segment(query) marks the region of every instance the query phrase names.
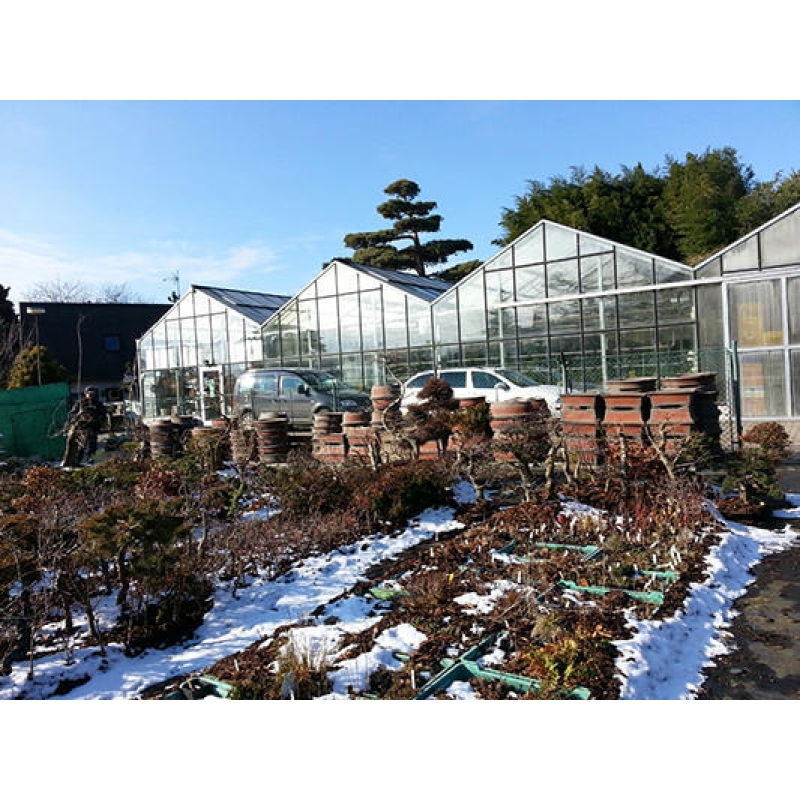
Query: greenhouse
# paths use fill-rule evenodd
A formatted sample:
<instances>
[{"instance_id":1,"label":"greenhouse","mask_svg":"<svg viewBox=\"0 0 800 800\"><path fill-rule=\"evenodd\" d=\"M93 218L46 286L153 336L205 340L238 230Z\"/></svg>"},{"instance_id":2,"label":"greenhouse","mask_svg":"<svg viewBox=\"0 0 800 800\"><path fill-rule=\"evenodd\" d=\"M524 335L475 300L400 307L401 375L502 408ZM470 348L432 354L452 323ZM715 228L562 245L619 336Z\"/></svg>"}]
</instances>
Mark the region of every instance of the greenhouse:
<instances>
[{"instance_id":1,"label":"greenhouse","mask_svg":"<svg viewBox=\"0 0 800 800\"><path fill-rule=\"evenodd\" d=\"M161 414L174 408L209 419L229 411L228 398L233 378L249 366L302 366L326 370L359 390L389 382L401 382L419 371L456 366L485 366L515 369L543 383L560 385L564 391L603 390L607 381L635 377L663 377L696 371L715 372L722 404L741 398L741 415L749 420L800 418L800 277L800 204L693 268L549 221L540 222L455 285L431 278L334 260L293 298L195 287L139 342L144 416Z\"/></svg>"},{"instance_id":2,"label":"greenhouse","mask_svg":"<svg viewBox=\"0 0 800 800\"><path fill-rule=\"evenodd\" d=\"M596 387L608 379L637 375L671 374L697 368L697 335L692 268L548 222L540 223L456 285L335 261L264 327L264 354L267 365L312 366L328 370L360 389L391 379L402 381L420 370L458 366L498 366L520 370L542 382L567 384L572 388Z\"/></svg>"},{"instance_id":3,"label":"greenhouse","mask_svg":"<svg viewBox=\"0 0 800 800\"><path fill-rule=\"evenodd\" d=\"M146 418L175 414L196 416L209 421L227 413L230 405L230 393L236 376L247 368L263 365L261 326L270 317L290 298L286 296L193 285L187 293L155 324L137 342L139 398L139 413Z\"/></svg>"},{"instance_id":4,"label":"greenhouse","mask_svg":"<svg viewBox=\"0 0 800 800\"><path fill-rule=\"evenodd\" d=\"M736 347L738 354L738 375L743 417L753 420L800 418L800 205L796 205L772 220L698 265L695 276L699 279L698 307L708 336L714 336Z\"/></svg>"}]
</instances>

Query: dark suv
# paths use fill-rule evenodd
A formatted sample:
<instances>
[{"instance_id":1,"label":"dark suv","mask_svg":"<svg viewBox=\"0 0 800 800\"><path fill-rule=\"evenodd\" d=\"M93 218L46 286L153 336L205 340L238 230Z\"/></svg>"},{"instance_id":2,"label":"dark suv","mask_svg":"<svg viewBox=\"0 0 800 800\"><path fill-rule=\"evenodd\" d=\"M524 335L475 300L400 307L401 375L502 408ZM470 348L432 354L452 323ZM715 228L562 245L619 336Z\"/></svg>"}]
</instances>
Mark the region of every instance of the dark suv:
<instances>
[{"instance_id":1,"label":"dark suv","mask_svg":"<svg viewBox=\"0 0 800 800\"><path fill-rule=\"evenodd\" d=\"M264 412L277 412L286 414L291 425L296 428L308 428L312 426L314 414L324 411L344 412L369 410L371 403L369 394L351 388L328 373L317 370L300 368L278 368L274 369L251 369L241 374L236 380L233 393L233 412L243 425L248 426Z\"/></svg>"}]
</instances>

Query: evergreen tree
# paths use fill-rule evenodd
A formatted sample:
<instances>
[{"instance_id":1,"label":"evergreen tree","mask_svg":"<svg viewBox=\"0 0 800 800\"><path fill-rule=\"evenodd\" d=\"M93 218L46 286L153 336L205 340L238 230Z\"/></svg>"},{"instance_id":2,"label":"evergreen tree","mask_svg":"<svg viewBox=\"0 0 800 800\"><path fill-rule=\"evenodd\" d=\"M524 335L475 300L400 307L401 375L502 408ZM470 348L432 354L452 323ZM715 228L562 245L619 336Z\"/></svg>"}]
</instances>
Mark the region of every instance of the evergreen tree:
<instances>
[{"instance_id":1,"label":"evergreen tree","mask_svg":"<svg viewBox=\"0 0 800 800\"><path fill-rule=\"evenodd\" d=\"M391 228L372 232L352 233L344 236L344 245L355 252L350 260L360 264L401 271L411 270L424 277L431 266L443 264L454 254L473 249L472 243L464 239L438 239L422 242L421 234L439 233L442 220L442 215L432 213L437 204L433 201L416 201L421 189L415 182L401 178L388 186L383 191L393 197L377 207L378 214L394 223ZM406 247L398 247L396 243L407 243Z\"/></svg>"},{"instance_id":2,"label":"evergreen tree","mask_svg":"<svg viewBox=\"0 0 800 800\"><path fill-rule=\"evenodd\" d=\"M503 209L500 225L505 234L492 243L504 247L544 218L671 259L693 264L734 241L800 201L800 172L794 171L784 178L779 173L773 181L754 183L752 168L741 163L734 148L714 149L698 155L688 152L683 162L667 157L663 166L650 173L639 164L632 168L623 166L619 175L612 175L596 167L590 172L573 166L568 177L555 177L547 184L540 181L529 181L527 193L515 198L513 207Z\"/></svg>"},{"instance_id":3,"label":"evergreen tree","mask_svg":"<svg viewBox=\"0 0 800 800\"><path fill-rule=\"evenodd\" d=\"M69 381L69 374L65 368L56 361L48 349L42 345L38 346L34 345L20 352L15 359L8 378L7 389L13 389L39 385L39 372L41 372L41 385Z\"/></svg>"},{"instance_id":4,"label":"evergreen tree","mask_svg":"<svg viewBox=\"0 0 800 800\"><path fill-rule=\"evenodd\" d=\"M665 184L666 216L676 233L684 258L691 263L696 263L738 238L742 233L737 212L740 203L753 188L753 170L741 164L734 148L724 148L719 150L707 150L700 156L688 152L685 163L671 162Z\"/></svg>"}]
</instances>

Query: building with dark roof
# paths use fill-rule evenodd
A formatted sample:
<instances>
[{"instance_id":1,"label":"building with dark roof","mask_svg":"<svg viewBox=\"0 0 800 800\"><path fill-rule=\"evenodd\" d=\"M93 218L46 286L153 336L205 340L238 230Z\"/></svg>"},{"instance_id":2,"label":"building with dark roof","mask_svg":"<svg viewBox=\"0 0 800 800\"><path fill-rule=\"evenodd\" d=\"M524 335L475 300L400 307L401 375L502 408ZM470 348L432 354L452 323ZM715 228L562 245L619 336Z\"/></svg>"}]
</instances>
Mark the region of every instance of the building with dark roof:
<instances>
[{"instance_id":1,"label":"building with dark roof","mask_svg":"<svg viewBox=\"0 0 800 800\"><path fill-rule=\"evenodd\" d=\"M170 304L20 302L19 308L22 342L35 344L38 329L38 340L69 373L71 393L77 394L87 385L97 386L105 400L117 399L125 374L131 374L136 360L136 340L171 308Z\"/></svg>"}]
</instances>

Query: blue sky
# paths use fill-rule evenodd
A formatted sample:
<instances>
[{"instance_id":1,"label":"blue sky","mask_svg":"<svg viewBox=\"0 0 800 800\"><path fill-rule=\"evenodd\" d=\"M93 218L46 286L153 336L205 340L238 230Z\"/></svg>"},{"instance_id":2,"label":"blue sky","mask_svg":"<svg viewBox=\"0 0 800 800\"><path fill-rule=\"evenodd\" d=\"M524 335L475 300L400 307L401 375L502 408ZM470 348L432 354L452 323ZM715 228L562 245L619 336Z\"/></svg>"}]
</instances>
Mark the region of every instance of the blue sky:
<instances>
[{"instance_id":1,"label":"blue sky","mask_svg":"<svg viewBox=\"0 0 800 800\"><path fill-rule=\"evenodd\" d=\"M475 249L455 260L492 256L502 211L526 190L527 182L567 174L572 166L599 167L611 172L640 162L649 170L661 165L668 154L682 160L687 153L731 145L762 180L800 167L800 103L791 101L324 101L134 101L4 100L0 106L0 284L11 287L11 300L25 300L34 284L54 280L79 280L91 287L122 283L145 301L163 302L171 289L170 276L179 273L182 292L191 282L293 295L314 277L325 260L350 253L341 242L346 233L384 227L375 207L386 198L382 189L397 178L410 178L422 186L421 199L436 201L444 219L440 236L472 240Z\"/></svg>"}]
</instances>

